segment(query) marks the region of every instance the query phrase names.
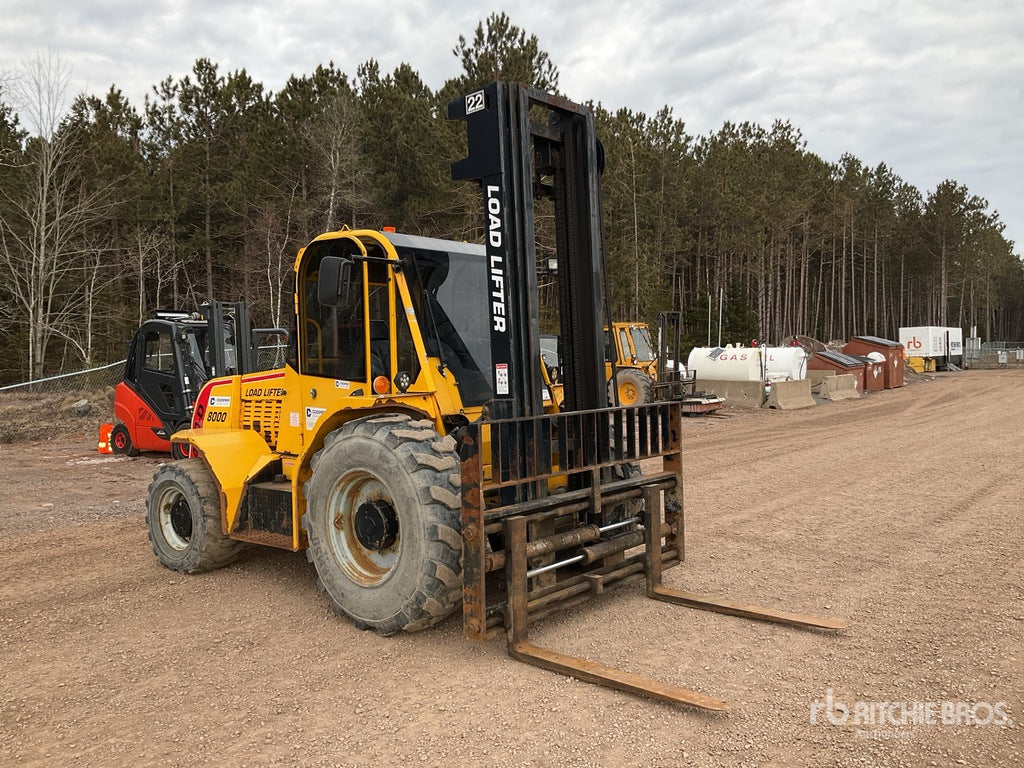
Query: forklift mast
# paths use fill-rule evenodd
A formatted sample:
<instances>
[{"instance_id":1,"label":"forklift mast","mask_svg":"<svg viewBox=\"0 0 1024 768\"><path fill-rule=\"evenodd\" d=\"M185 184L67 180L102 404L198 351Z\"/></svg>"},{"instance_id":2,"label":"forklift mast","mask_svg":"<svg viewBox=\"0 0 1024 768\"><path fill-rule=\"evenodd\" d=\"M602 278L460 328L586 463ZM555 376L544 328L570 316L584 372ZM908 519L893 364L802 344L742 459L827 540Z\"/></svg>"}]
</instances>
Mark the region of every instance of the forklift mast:
<instances>
[{"instance_id":1,"label":"forklift mast","mask_svg":"<svg viewBox=\"0 0 1024 768\"><path fill-rule=\"evenodd\" d=\"M485 241L488 264L495 403L489 415L492 419L542 415L543 411L536 249L537 239L533 200L544 196L554 200L557 269L563 361L564 409L574 411L607 407L601 282L603 251L599 174L603 169L602 149L596 140L592 113L582 106L520 83L496 83L488 85L448 104L448 117L467 122L468 156L451 167L454 180L479 180L486 205Z\"/></svg>"},{"instance_id":2,"label":"forklift mast","mask_svg":"<svg viewBox=\"0 0 1024 768\"><path fill-rule=\"evenodd\" d=\"M208 364L210 377L248 373L258 370L256 349L254 348L248 308L245 302L206 301L200 306L200 314L207 323Z\"/></svg>"}]
</instances>

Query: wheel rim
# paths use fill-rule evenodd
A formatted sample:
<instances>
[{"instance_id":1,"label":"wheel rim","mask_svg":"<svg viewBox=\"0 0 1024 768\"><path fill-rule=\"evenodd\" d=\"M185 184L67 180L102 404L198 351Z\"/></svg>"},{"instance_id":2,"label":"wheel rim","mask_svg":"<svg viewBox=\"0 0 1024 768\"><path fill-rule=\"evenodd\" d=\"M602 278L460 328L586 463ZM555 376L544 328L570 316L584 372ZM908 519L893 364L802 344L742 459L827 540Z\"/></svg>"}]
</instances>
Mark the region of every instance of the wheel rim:
<instances>
[{"instance_id":1,"label":"wheel rim","mask_svg":"<svg viewBox=\"0 0 1024 768\"><path fill-rule=\"evenodd\" d=\"M123 431L117 431L114 435L113 441L116 448L120 450L124 449L127 443L127 437Z\"/></svg>"},{"instance_id":2,"label":"wheel rim","mask_svg":"<svg viewBox=\"0 0 1024 768\"><path fill-rule=\"evenodd\" d=\"M162 536L169 546L178 551L185 550L190 544L192 533L192 515L190 506L180 491L176 489L168 489L161 495L159 503L159 523Z\"/></svg>"},{"instance_id":3,"label":"wheel rim","mask_svg":"<svg viewBox=\"0 0 1024 768\"><path fill-rule=\"evenodd\" d=\"M363 586L376 586L387 580L397 567L401 542L399 522L390 493L385 485L376 476L364 471L352 471L342 476L334 485L327 505L328 519L327 543L339 567L349 579Z\"/></svg>"},{"instance_id":4,"label":"wheel rim","mask_svg":"<svg viewBox=\"0 0 1024 768\"><path fill-rule=\"evenodd\" d=\"M632 382L622 382L619 387L619 399L621 405L634 405L638 399L639 394L637 389Z\"/></svg>"}]
</instances>

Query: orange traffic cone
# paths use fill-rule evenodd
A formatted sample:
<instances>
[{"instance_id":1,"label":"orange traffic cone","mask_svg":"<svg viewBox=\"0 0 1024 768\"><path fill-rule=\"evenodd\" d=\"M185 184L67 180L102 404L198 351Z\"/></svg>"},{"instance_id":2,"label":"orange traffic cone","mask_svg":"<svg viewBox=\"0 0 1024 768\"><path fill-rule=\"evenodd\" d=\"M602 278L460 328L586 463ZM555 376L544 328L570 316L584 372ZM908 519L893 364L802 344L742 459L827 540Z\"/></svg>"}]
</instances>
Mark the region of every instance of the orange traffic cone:
<instances>
[{"instance_id":1,"label":"orange traffic cone","mask_svg":"<svg viewBox=\"0 0 1024 768\"><path fill-rule=\"evenodd\" d=\"M114 453L110 440L112 431L114 424L106 423L100 426L99 431L99 437L97 447L98 452L104 454L110 454Z\"/></svg>"}]
</instances>

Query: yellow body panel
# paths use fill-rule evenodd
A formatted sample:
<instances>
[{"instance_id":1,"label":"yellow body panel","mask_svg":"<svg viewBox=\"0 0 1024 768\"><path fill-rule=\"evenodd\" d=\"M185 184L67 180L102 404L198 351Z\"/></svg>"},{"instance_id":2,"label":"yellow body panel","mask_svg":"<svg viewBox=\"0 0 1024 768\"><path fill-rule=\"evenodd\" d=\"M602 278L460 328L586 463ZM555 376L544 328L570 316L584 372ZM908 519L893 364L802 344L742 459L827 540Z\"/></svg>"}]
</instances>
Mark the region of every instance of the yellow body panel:
<instances>
[{"instance_id":1,"label":"yellow body panel","mask_svg":"<svg viewBox=\"0 0 1024 768\"><path fill-rule=\"evenodd\" d=\"M174 434L174 442L187 442L199 450L203 458L212 469L221 494L222 526L224 533L229 533L234 526L246 482L276 458L260 434L247 429L189 429Z\"/></svg>"},{"instance_id":2,"label":"yellow body panel","mask_svg":"<svg viewBox=\"0 0 1024 768\"><path fill-rule=\"evenodd\" d=\"M473 422L481 417L481 407L464 407L453 373L442 368L439 358L428 357L410 291L396 253L385 234L374 230L344 230L319 236L315 241L342 240L364 255L372 247L379 265L386 263L386 281L373 284L377 291L385 291L391 365L386 377L387 392L375 393L369 342L364 345L366 378L359 380L340 379L301 370L326 371L333 362L324 330L304 314L302 281L312 276L303 259L310 247L301 249L295 262L296 280L295 308L300 328L297 371L293 363L281 369L212 380L201 391L196 408L197 428L176 433L174 441L191 443L210 468L220 487L223 530L230 535L237 528L247 484L279 460L279 473L291 483L292 550L306 546L300 522L306 507L302 489L311 474L310 461L323 444L327 435L350 420L381 412L403 413L432 422L440 435L446 432L444 417L457 416ZM398 356L398 327L406 327L406 358L414 357L417 365L415 378L403 393L394 385ZM370 307L369 272L364 271L363 307ZM363 319L368 329L371 317L367 308Z\"/></svg>"},{"instance_id":3,"label":"yellow body panel","mask_svg":"<svg viewBox=\"0 0 1024 768\"><path fill-rule=\"evenodd\" d=\"M606 380L610 380L615 370L632 367L640 369L653 380L656 376L658 362L654 359L643 359L646 355L639 355L634 346L632 335L633 330L644 330L650 336L648 326L641 322L613 322L611 332L612 350L615 356L615 361L606 361Z\"/></svg>"}]
</instances>

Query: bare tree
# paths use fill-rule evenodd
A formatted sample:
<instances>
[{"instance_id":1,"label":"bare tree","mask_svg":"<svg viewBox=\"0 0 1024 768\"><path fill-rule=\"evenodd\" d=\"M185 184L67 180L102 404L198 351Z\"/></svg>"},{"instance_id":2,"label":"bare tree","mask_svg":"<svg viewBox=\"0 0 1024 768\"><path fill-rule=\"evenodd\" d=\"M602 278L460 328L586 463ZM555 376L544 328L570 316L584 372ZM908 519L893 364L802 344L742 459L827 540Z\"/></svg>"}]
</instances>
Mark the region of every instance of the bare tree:
<instances>
[{"instance_id":1,"label":"bare tree","mask_svg":"<svg viewBox=\"0 0 1024 768\"><path fill-rule=\"evenodd\" d=\"M356 215L372 201L370 177L359 143L359 108L355 95L346 88L339 88L310 127L308 131L308 139L315 155L312 161L325 198L326 216L326 230L334 230L344 223L355 226ZM340 221L342 211L349 214L347 222Z\"/></svg>"},{"instance_id":2,"label":"bare tree","mask_svg":"<svg viewBox=\"0 0 1024 768\"><path fill-rule=\"evenodd\" d=\"M283 327L284 310L287 305L285 295L288 275L288 234L290 230L294 199L294 193L288 200L288 206L282 211L273 212L268 209L262 219L265 224L263 239L265 254L265 268L269 301L269 316L274 327Z\"/></svg>"},{"instance_id":3,"label":"bare tree","mask_svg":"<svg viewBox=\"0 0 1024 768\"><path fill-rule=\"evenodd\" d=\"M139 228L134 235L134 242L131 247L131 259L138 288L137 321L140 325L147 317L147 286L150 280L156 281L153 293L156 303L154 308L159 308L169 286L173 286L176 279L175 251L172 238L159 232L154 228ZM177 295L175 290L171 295Z\"/></svg>"},{"instance_id":4,"label":"bare tree","mask_svg":"<svg viewBox=\"0 0 1024 768\"><path fill-rule=\"evenodd\" d=\"M103 245L83 247L75 271L79 277L72 284L64 300L54 307L55 313L49 320L53 335L63 338L78 354L84 364L88 367L94 365L94 357L97 322L105 315L100 301L103 291L118 280L118 272L110 269L107 257L111 249Z\"/></svg>"},{"instance_id":5,"label":"bare tree","mask_svg":"<svg viewBox=\"0 0 1024 768\"><path fill-rule=\"evenodd\" d=\"M18 311L18 320L26 325L28 374L31 380L43 374L48 345L55 336L82 338L75 327L90 289L97 286L98 246L89 242L88 231L105 213L107 193L87 191L80 178L81 154L74 132L60 130L66 112L70 70L52 51L27 61L22 72L12 80L11 91L31 133L20 156L3 160L17 174L18 184L0 188L5 204L0 210L0 263L6 276L7 288ZM89 342L78 350L87 359Z\"/></svg>"}]
</instances>

